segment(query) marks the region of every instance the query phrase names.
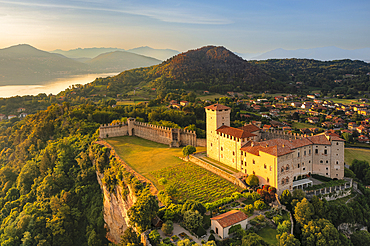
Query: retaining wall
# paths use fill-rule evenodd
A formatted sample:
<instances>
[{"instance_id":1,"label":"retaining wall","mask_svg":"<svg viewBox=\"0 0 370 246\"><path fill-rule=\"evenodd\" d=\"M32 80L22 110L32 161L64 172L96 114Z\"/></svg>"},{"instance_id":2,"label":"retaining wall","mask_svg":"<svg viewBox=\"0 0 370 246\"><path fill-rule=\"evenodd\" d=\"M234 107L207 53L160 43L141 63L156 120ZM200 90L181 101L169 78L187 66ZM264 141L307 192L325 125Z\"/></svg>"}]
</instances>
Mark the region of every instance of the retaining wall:
<instances>
[{"instance_id":1,"label":"retaining wall","mask_svg":"<svg viewBox=\"0 0 370 246\"><path fill-rule=\"evenodd\" d=\"M226 172L206 162L192 155L189 156L189 161L193 162L193 163L206 169L212 172L229 181L234 184L239 186L244 189L246 189L248 188L241 180L237 178L233 175Z\"/></svg>"},{"instance_id":2,"label":"retaining wall","mask_svg":"<svg viewBox=\"0 0 370 246\"><path fill-rule=\"evenodd\" d=\"M202 147L206 147L206 143L207 143L206 139L201 139L197 138L196 141L196 146Z\"/></svg>"}]
</instances>

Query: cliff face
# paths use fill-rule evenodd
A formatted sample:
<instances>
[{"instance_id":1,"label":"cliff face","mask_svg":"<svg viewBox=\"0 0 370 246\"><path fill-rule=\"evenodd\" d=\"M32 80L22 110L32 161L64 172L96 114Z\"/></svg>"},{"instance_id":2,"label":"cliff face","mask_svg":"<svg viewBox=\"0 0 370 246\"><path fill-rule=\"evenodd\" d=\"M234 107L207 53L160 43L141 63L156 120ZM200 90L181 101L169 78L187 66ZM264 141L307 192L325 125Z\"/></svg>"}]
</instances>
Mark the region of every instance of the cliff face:
<instances>
[{"instance_id":1,"label":"cliff face","mask_svg":"<svg viewBox=\"0 0 370 246\"><path fill-rule=\"evenodd\" d=\"M121 236L128 227L129 225L129 219L127 213L130 207L136 202L136 198L129 187L130 191L127 197L122 195L122 189L120 186L116 186L114 193L110 193L102 182L104 175L97 172L97 179L104 195L104 220L106 224L107 230L107 239L112 242L118 244Z\"/></svg>"}]
</instances>

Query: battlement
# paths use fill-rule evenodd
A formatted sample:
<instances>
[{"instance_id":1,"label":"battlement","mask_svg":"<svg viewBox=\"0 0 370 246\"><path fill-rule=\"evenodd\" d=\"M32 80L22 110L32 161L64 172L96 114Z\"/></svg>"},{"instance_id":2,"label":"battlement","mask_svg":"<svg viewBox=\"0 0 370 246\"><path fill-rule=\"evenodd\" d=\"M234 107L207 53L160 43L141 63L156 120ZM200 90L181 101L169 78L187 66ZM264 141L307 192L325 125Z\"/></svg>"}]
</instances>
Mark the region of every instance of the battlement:
<instances>
[{"instance_id":1,"label":"battlement","mask_svg":"<svg viewBox=\"0 0 370 246\"><path fill-rule=\"evenodd\" d=\"M308 136L306 135L296 133L292 133L286 132L282 130L278 130L272 129L266 130L261 129L261 141L279 138L287 140L301 139Z\"/></svg>"},{"instance_id":2,"label":"battlement","mask_svg":"<svg viewBox=\"0 0 370 246\"><path fill-rule=\"evenodd\" d=\"M197 146L196 132L185 129L171 128L169 127L159 126L143 122L138 122L133 118L128 119L128 124L123 123L121 124L104 124L100 126L99 131L99 137L104 138L122 136L130 135L131 136L136 136L156 142L166 144L170 146L174 146L189 145Z\"/></svg>"}]
</instances>

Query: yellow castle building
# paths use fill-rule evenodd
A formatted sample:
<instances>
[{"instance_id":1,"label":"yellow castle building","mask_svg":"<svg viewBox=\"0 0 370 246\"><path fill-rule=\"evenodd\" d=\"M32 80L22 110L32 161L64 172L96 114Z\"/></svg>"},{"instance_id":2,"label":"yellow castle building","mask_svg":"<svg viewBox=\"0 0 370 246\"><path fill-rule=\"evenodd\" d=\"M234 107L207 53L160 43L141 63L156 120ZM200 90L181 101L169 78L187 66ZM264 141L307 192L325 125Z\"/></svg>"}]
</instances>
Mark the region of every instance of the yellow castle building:
<instances>
[{"instance_id":1,"label":"yellow castle building","mask_svg":"<svg viewBox=\"0 0 370 246\"><path fill-rule=\"evenodd\" d=\"M275 187L279 194L286 189L292 190L298 188L303 188L313 183L310 179L299 179L305 177L316 174L332 178L343 179L344 175L344 140L334 133L325 133L313 136L288 135L282 132L263 131L257 126L251 124L238 128L230 127L230 116L231 108L220 104L215 104L206 107L206 122L207 156L236 169L244 174L255 174L259 179L260 185L269 185Z\"/></svg>"}]
</instances>

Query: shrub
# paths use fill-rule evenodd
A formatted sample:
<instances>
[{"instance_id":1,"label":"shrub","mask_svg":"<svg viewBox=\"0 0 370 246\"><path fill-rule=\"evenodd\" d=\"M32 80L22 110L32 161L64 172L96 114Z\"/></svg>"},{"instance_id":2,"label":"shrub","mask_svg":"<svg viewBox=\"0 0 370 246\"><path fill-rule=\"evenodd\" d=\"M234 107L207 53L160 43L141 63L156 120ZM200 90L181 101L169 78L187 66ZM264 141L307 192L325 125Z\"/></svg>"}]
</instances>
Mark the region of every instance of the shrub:
<instances>
[{"instance_id":1,"label":"shrub","mask_svg":"<svg viewBox=\"0 0 370 246\"><path fill-rule=\"evenodd\" d=\"M163 234L170 235L171 235L174 228L173 226L173 222L170 220L168 220L164 223L163 224L161 230L165 233Z\"/></svg>"},{"instance_id":2,"label":"shrub","mask_svg":"<svg viewBox=\"0 0 370 246\"><path fill-rule=\"evenodd\" d=\"M208 241L215 241L215 236L212 234L211 234L208 239Z\"/></svg>"},{"instance_id":3,"label":"shrub","mask_svg":"<svg viewBox=\"0 0 370 246\"><path fill-rule=\"evenodd\" d=\"M166 237L168 238L166 238L162 240L164 242L162 243L168 244L172 243L171 242L170 238Z\"/></svg>"},{"instance_id":4,"label":"shrub","mask_svg":"<svg viewBox=\"0 0 370 246\"><path fill-rule=\"evenodd\" d=\"M259 185L259 180L257 176L253 174L251 175L249 175L246 180L246 183L250 186L255 187Z\"/></svg>"},{"instance_id":5,"label":"shrub","mask_svg":"<svg viewBox=\"0 0 370 246\"><path fill-rule=\"evenodd\" d=\"M196 233L198 237L200 237L206 234L206 232L204 228L202 227L204 226L199 226Z\"/></svg>"},{"instance_id":6,"label":"shrub","mask_svg":"<svg viewBox=\"0 0 370 246\"><path fill-rule=\"evenodd\" d=\"M256 219L261 222L264 222L265 220L265 216L261 214L261 215L256 216Z\"/></svg>"},{"instance_id":7,"label":"shrub","mask_svg":"<svg viewBox=\"0 0 370 246\"><path fill-rule=\"evenodd\" d=\"M267 206L263 201L259 200L258 200L254 202L254 208L257 210L262 210L267 208Z\"/></svg>"},{"instance_id":8,"label":"shrub","mask_svg":"<svg viewBox=\"0 0 370 246\"><path fill-rule=\"evenodd\" d=\"M283 217L281 215L277 215L273 217L273 220L276 225L280 224L283 220Z\"/></svg>"}]
</instances>

